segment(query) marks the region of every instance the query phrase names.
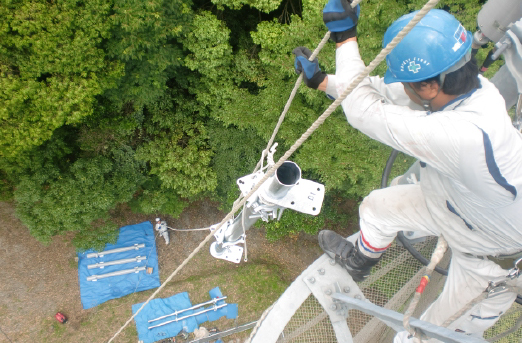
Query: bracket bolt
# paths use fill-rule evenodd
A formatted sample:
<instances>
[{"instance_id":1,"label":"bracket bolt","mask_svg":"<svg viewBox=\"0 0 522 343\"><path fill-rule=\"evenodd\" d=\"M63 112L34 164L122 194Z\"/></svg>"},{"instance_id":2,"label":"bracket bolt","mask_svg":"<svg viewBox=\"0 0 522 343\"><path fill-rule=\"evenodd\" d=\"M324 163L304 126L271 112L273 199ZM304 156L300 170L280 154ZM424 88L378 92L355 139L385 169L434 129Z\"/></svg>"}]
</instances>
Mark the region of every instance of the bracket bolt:
<instances>
[{"instance_id":1,"label":"bracket bolt","mask_svg":"<svg viewBox=\"0 0 522 343\"><path fill-rule=\"evenodd\" d=\"M350 287L344 287L343 290L343 292L348 293L350 292Z\"/></svg>"},{"instance_id":2,"label":"bracket bolt","mask_svg":"<svg viewBox=\"0 0 522 343\"><path fill-rule=\"evenodd\" d=\"M356 294L358 295L355 295L355 299L361 300L362 298L360 294Z\"/></svg>"},{"instance_id":3,"label":"bracket bolt","mask_svg":"<svg viewBox=\"0 0 522 343\"><path fill-rule=\"evenodd\" d=\"M325 290L325 292L326 295L331 295L332 293L333 292L329 289Z\"/></svg>"},{"instance_id":4,"label":"bracket bolt","mask_svg":"<svg viewBox=\"0 0 522 343\"><path fill-rule=\"evenodd\" d=\"M318 271L320 275L324 275L325 273L325 269L323 268L319 269Z\"/></svg>"},{"instance_id":5,"label":"bracket bolt","mask_svg":"<svg viewBox=\"0 0 522 343\"><path fill-rule=\"evenodd\" d=\"M334 259L330 259L329 261L330 265L335 265L336 263Z\"/></svg>"},{"instance_id":6,"label":"bracket bolt","mask_svg":"<svg viewBox=\"0 0 522 343\"><path fill-rule=\"evenodd\" d=\"M333 310L337 310L337 304L332 304L330 308Z\"/></svg>"},{"instance_id":7,"label":"bracket bolt","mask_svg":"<svg viewBox=\"0 0 522 343\"><path fill-rule=\"evenodd\" d=\"M314 282L315 284L315 280L316 281L314 277L310 277L308 280L309 282L313 284Z\"/></svg>"}]
</instances>

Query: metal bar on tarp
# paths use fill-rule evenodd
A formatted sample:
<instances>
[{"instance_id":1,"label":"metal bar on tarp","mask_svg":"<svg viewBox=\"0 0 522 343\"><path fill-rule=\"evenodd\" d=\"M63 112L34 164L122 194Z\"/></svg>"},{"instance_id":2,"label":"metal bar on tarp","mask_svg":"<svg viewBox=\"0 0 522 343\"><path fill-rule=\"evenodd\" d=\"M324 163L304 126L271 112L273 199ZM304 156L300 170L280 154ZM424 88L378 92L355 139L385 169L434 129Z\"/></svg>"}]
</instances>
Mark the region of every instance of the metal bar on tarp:
<instances>
[{"instance_id":1,"label":"metal bar on tarp","mask_svg":"<svg viewBox=\"0 0 522 343\"><path fill-rule=\"evenodd\" d=\"M223 296L223 297L213 299L204 303L192 306L192 307L178 311L176 311L170 314L159 317L154 319L148 320L149 323L166 318L167 317L177 315L186 311L196 309L209 304L216 304L218 301L223 300L227 298L227 296Z\"/></svg>"},{"instance_id":2,"label":"metal bar on tarp","mask_svg":"<svg viewBox=\"0 0 522 343\"><path fill-rule=\"evenodd\" d=\"M101 257L105 255L110 254L128 251L131 250L137 250L146 247L144 243L140 244L135 244L132 246L125 247L108 250L99 252L91 253L87 254L86 258L90 258Z\"/></svg>"},{"instance_id":3,"label":"metal bar on tarp","mask_svg":"<svg viewBox=\"0 0 522 343\"><path fill-rule=\"evenodd\" d=\"M87 277L87 281L96 281L99 279L101 279L114 276L124 275L133 273L137 273L146 269L146 267L142 266L144 267L137 267L130 269L122 270L104 274L98 275L94 275Z\"/></svg>"},{"instance_id":4,"label":"metal bar on tarp","mask_svg":"<svg viewBox=\"0 0 522 343\"><path fill-rule=\"evenodd\" d=\"M123 264L128 263L136 262L138 263L142 261L148 259L144 256L137 256L137 257L125 259L116 260L105 262L99 262L95 264L88 265L87 268L90 269L99 268L103 268L106 266Z\"/></svg>"},{"instance_id":5,"label":"metal bar on tarp","mask_svg":"<svg viewBox=\"0 0 522 343\"><path fill-rule=\"evenodd\" d=\"M223 305L215 306L214 306L211 308L201 311L188 315L178 318L168 321L158 324L157 325L148 327L148 329L150 329L162 326L170 323L175 322L191 317L211 311L215 311L228 305L229 304L221 304Z\"/></svg>"}]
</instances>

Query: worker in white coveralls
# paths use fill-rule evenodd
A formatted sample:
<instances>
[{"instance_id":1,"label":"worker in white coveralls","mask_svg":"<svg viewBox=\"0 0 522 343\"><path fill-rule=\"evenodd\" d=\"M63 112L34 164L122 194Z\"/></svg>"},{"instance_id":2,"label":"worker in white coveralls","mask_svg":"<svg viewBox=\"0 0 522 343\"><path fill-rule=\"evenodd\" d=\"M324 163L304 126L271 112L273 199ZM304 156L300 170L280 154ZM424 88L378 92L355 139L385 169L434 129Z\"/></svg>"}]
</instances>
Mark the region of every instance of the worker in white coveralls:
<instances>
[{"instance_id":1,"label":"worker in white coveralls","mask_svg":"<svg viewBox=\"0 0 522 343\"><path fill-rule=\"evenodd\" d=\"M452 257L445 287L436 301L426 310L421 319L440 326L488 288L488 284L506 281L522 287L522 278L507 278L510 267L504 268L491 260L495 257L522 252L522 166L522 135L513 127L503 99L495 87L478 73L476 62L471 56L472 35L453 16L442 10L431 10L386 58L388 68L384 78L368 77L341 103L349 124L370 137L420 160L420 178L419 183L400 185L372 191L360 205L360 235L354 245L336 233L326 230L319 232L319 243L322 249L346 269L356 282L363 280L393 241L398 231L419 231L427 235L443 236L451 249ZM359 54L356 34L359 6L353 9L346 0L332 0L324 7L323 18L336 45L336 74L328 75L320 70L317 60L309 63L310 51L302 46L294 50L296 71L304 74L304 81L308 87L324 91L335 98L366 68ZM508 310L517 296L516 292L504 292L483 300L449 325L449 329L480 336ZM383 46L387 45L414 16L416 11L400 18L389 27L384 36ZM409 342L413 339L404 331L396 335L395 342Z\"/></svg>"}]
</instances>

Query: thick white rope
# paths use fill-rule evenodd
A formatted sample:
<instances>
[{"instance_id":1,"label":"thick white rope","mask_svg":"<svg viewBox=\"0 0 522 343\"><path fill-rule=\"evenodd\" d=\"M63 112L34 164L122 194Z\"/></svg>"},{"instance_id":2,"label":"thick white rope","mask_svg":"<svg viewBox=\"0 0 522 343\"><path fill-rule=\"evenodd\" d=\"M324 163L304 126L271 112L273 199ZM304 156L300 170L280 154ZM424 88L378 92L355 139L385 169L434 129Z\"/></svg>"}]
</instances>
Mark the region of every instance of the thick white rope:
<instances>
[{"instance_id":1,"label":"thick white rope","mask_svg":"<svg viewBox=\"0 0 522 343\"><path fill-rule=\"evenodd\" d=\"M470 309L475 305L479 303L483 300L487 298L488 294L487 292L483 292L469 302L466 306L462 308L456 313L451 317L444 322L441 326L446 327L459 318L466 312Z\"/></svg>"},{"instance_id":2,"label":"thick white rope","mask_svg":"<svg viewBox=\"0 0 522 343\"><path fill-rule=\"evenodd\" d=\"M173 231L189 232L190 231L206 231L212 229L209 227L203 228L187 229L179 229L168 227L166 228Z\"/></svg>"},{"instance_id":3,"label":"thick white rope","mask_svg":"<svg viewBox=\"0 0 522 343\"><path fill-rule=\"evenodd\" d=\"M297 80L284 108L277 123L272 135L267 144L266 148L263 152L260 160L254 170L255 173L262 163L266 152L271 146L285 117L296 94L298 89L302 83L303 77L302 72ZM313 61L318 55L324 46L328 41L331 33L329 30L322 39L308 60ZM363 0L355 0L350 4L353 9Z\"/></svg>"},{"instance_id":4,"label":"thick white rope","mask_svg":"<svg viewBox=\"0 0 522 343\"><path fill-rule=\"evenodd\" d=\"M217 231L225 223L232 218L234 214L260 187L309 137L330 115L353 90L366 77L378 66L391 51L402 39L440 0L430 0L414 17L403 29L379 54L335 101L326 110L278 161L275 165L271 166L268 171L249 193L239 202L235 204L231 210L216 227ZM171 274L162 284L146 301L111 338L107 343L112 342L121 332L164 287L192 258L213 236L213 232L210 232L198 246Z\"/></svg>"},{"instance_id":5,"label":"thick white rope","mask_svg":"<svg viewBox=\"0 0 522 343\"><path fill-rule=\"evenodd\" d=\"M458 319L468 311L474 306L479 303L483 300L487 298L488 298L489 292L485 291L481 293L476 297L470 301L467 305L463 307L456 313L445 321L441 326L443 327L447 327L456 320ZM506 285L505 287L505 291L514 293L519 294L521 289L519 287Z\"/></svg>"},{"instance_id":6,"label":"thick white rope","mask_svg":"<svg viewBox=\"0 0 522 343\"><path fill-rule=\"evenodd\" d=\"M258 329L268 314L272 309L275 306L276 302L273 303L273 304L264 311L262 315L257 322L255 327L253 329L250 336L248 338L244 343L250 343L252 338L254 337Z\"/></svg>"},{"instance_id":7,"label":"thick white rope","mask_svg":"<svg viewBox=\"0 0 522 343\"><path fill-rule=\"evenodd\" d=\"M433 271L437 265L442 259L446 251L448 246L446 241L442 235L440 235L436 247L432 255L430 262L426 268L426 273L421 280L425 283L417 288L413 298L408 308L404 314L403 321L403 326L411 335L415 336L415 331L410 325L410 319L414 312L417 306L423 292L426 286ZM416 337L417 340L420 341L420 337Z\"/></svg>"},{"instance_id":8,"label":"thick white rope","mask_svg":"<svg viewBox=\"0 0 522 343\"><path fill-rule=\"evenodd\" d=\"M271 137L268 142L265 150L263 150L261 158L254 170L254 174L262 164L266 154L269 150L272 145L274 140L283 121L297 92L297 91L301 84L303 79L303 73L301 73L296 82L287 101L278 121ZM330 36L330 31L328 31L322 39L310 57L308 61L313 61L317 56L327 42ZM358 3L363 0L359 0Z\"/></svg>"},{"instance_id":9,"label":"thick white rope","mask_svg":"<svg viewBox=\"0 0 522 343\"><path fill-rule=\"evenodd\" d=\"M414 17L380 53L375 58L344 91L327 109L281 158L274 167L279 167L297 148L301 146L304 142L326 119L341 103L362 81L366 77L371 73L400 42L427 13L437 5L440 0L429 0L423 7ZM272 168L265 176L273 174L273 168ZM259 321L257 325L266 316L267 312ZM447 247L447 242L441 237L446 246L445 251ZM260 184L265 181L265 177L258 183ZM255 332L252 333L248 341L249 342Z\"/></svg>"}]
</instances>

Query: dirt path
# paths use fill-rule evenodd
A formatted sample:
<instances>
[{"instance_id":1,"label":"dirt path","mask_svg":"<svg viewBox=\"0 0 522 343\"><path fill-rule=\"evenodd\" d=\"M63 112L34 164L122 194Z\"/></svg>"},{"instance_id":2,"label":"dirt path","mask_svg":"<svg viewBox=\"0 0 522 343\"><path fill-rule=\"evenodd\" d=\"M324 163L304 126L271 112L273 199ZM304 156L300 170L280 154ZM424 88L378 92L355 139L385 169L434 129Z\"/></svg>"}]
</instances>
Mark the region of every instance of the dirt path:
<instances>
[{"instance_id":1,"label":"dirt path","mask_svg":"<svg viewBox=\"0 0 522 343\"><path fill-rule=\"evenodd\" d=\"M105 342L129 318L131 305L145 300L153 291L142 292L111 301L89 310L82 310L77 278L77 266L74 260L75 252L69 236L57 237L46 247L30 236L27 228L15 217L13 204L0 202L0 260L4 267L0 283L0 342ZM211 258L206 246L159 296L164 297L183 291L189 291L194 302L204 300L205 294L210 288L219 285L233 301L239 303L240 312L248 309L239 322L245 322L257 318L263 310L245 302L249 302L244 289L227 281L249 268L269 280L275 276L281 279L283 285L293 281L321 252L313 236L304 235L274 243L267 242L261 230L250 230L248 236L249 262L237 265ZM207 235L207 231L171 232L171 245L166 246L160 237L157 241L161 281L165 279ZM211 203L202 201L189 208L177 219L167 218L169 226L182 229L204 227L220 222L224 215ZM124 207L113 214L121 226L154 219L146 216L133 214ZM116 342L136 342L136 332L132 324ZM68 315L69 323L63 327L53 317L58 310ZM274 301L278 294L270 294Z\"/></svg>"}]
</instances>

